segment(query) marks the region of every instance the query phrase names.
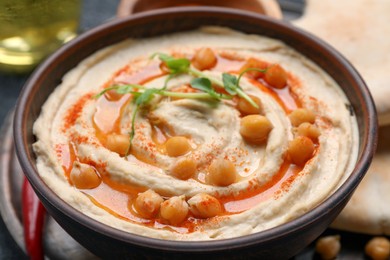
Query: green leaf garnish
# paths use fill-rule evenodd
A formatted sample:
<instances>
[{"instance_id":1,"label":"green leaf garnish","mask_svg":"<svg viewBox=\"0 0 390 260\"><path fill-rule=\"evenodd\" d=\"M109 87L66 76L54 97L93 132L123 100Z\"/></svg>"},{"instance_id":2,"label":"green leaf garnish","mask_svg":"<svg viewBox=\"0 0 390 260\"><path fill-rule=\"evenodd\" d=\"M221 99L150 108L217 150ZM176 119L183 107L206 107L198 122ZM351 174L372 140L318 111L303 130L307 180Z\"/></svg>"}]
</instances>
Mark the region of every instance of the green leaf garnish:
<instances>
[{"instance_id":1,"label":"green leaf garnish","mask_svg":"<svg viewBox=\"0 0 390 260\"><path fill-rule=\"evenodd\" d=\"M138 92L139 94L134 96L134 99L135 107L132 114L132 118L131 123L132 121L131 130L129 136L130 139L129 146L126 152L125 157L127 157L131 149L133 138L134 140L135 132L135 119L137 115L139 108L146 105L148 103L149 103L154 96L159 90L157 89L146 89L142 92Z\"/></svg>"},{"instance_id":2,"label":"green leaf garnish","mask_svg":"<svg viewBox=\"0 0 390 260\"><path fill-rule=\"evenodd\" d=\"M112 87L106 88L97 94L92 97L96 99L97 99L99 98L107 92L111 90L116 89L116 86L114 86Z\"/></svg>"},{"instance_id":3,"label":"green leaf garnish","mask_svg":"<svg viewBox=\"0 0 390 260\"><path fill-rule=\"evenodd\" d=\"M190 83L193 88L203 91L207 93L208 92L215 91L212 88L212 86L211 81L207 78L201 77L203 78L194 78Z\"/></svg>"},{"instance_id":4,"label":"green leaf garnish","mask_svg":"<svg viewBox=\"0 0 390 260\"><path fill-rule=\"evenodd\" d=\"M191 63L190 60L189 60L185 58L175 58L172 56L166 54L160 53L158 53L151 56L154 57L157 55L161 61L165 62L166 65L170 71L171 74L174 74L187 73Z\"/></svg>"},{"instance_id":5,"label":"green leaf garnish","mask_svg":"<svg viewBox=\"0 0 390 260\"><path fill-rule=\"evenodd\" d=\"M239 74L239 76L237 80L237 83L238 85L241 79L244 74L250 71L257 71L262 73L266 73L267 69L250 68L249 68L248 68L244 70Z\"/></svg>"},{"instance_id":6,"label":"green leaf garnish","mask_svg":"<svg viewBox=\"0 0 390 260\"><path fill-rule=\"evenodd\" d=\"M135 103L138 106L142 106L147 104L148 103L149 103L156 93L158 93L159 90L157 89L147 89L143 91L142 94L137 97L136 96Z\"/></svg>"},{"instance_id":7,"label":"green leaf garnish","mask_svg":"<svg viewBox=\"0 0 390 260\"><path fill-rule=\"evenodd\" d=\"M236 95L237 93L237 89L240 88L238 84L238 81L236 76L227 73L223 73L222 76L224 87L227 92L232 95Z\"/></svg>"},{"instance_id":8,"label":"green leaf garnish","mask_svg":"<svg viewBox=\"0 0 390 260\"><path fill-rule=\"evenodd\" d=\"M133 138L134 140L135 132L135 119L138 112L139 106L136 106L134 110L133 111L132 116L132 120L131 131L129 133L129 145L126 151L125 156L126 158L129 154L131 149Z\"/></svg>"},{"instance_id":9,"label":"green leaf garnish","mask_svg":"<svg viewBox=\"0 0 390 260\"><path fill-rule=\"evenodd\" d=\"M194 78L190 83L193 88L196 89L200 90L210 95L210 97L214 98L218 100L223 99L231 99L232 97L228 95L223 95L225 94L218 93L213 89L211 81L207 78L202 77L200 78Z\"/></svg>"},{"instance_id":10,"label":"green leaf garnish","mask_svg":"<svg viewBox=\"0 0 390 260\"><path fill-rule=\"evenodd\" d=\"M259 108L257 104L245 93L239 85L239 80L245 72L249 71L250 70L246 70L241 73L238 78L235 76L231 74L227 73L223 73L222 76L222 81L213 77L209 77L204 73L203 72L193 68L189 68L189 73L197 77L203 77L207 78L213 83L224 88L230 95L237 95L243 98L249 102L253 107L258 108Z\"/></svg>"},{"instance_id":11,"label":"green leaf garnish","mask_svg":"<svg viewBox=\"0 0 390 260\"><path fill-rule=\"evenodd\" d=\"M238 77L228 73L222 73L222 82L220 79L208 76L203 72L192 67L189 59L183 58L176 58L167 54L161 53L156 53L151 56L152 59L157 56L160 60L164 62L169 70L169 74L165 80L161 89L151 88L146 88L142 85L132 84L116 85L106 88L94 96L94 98L98 98L105 94L107 91L114 90L119 94L132 94L135 107L133 111L131 120L132 124L131 129L129 133L130 143L125 156L127 157L131 149L132 142L135 135L135 119L140 108L147 105L152 100L155 95L192 99L212 99L216 100L227 99L231 99L233 95L237 95L243 98L256 108L258 108L258 106L242 89L239 84L242 77L247 71L254 71L267 72L265 70L254 68L249 68L240 73ZM174 77L183 73L191 75L195 77L190 83L193 88L203 92L198 93L186 93L167 91L168 82ZM212 85L214 84L224 88L230 95L221 94L216 92Z\"/></svg>"},{"instance_id":12,"label":"green leaf garnish","mask_svg":"<svg viewBox=\"0 0 390 260\"><path fill-rule=\"evenodd\" d=\"M97 99L98 98L99 98L107 92L111 90L117 90L115 91L119 94L124 94L131 93L135 92L136 89L145 89L145 87L141 85L135 84L128 84L124 85L114 85L110 87L106 88L94 96L93 97Z\"/></svg>"},{"instance_id":13,"label":"green leaf garnish","mask_svg":"<svg viewBox=\"0 0 390 260\"><path fill-rule=\"evenodd\" d=\"M134 92L135 89L142 89L146 88L140 85L133 84L129 84L127 85L123 85L117 86L116 91L119 94L125 94Z\"/></svg>"},{"instance_id":14,"label":"green leaf garnish","mask_svg":"<svg viewBox=\"0 0 390 260\"><path fill-rule=\"evenodd\" d=\"M174 73L183 73L187 72L190 65L190 61L187 59L182 58L180 59L174 59L166 61L166 63L169 69Z\"/></svg>"},{"instance_id":15,"label":"green leaf garnish","mask_svg":"<svg viewBox=\"0 0 390 260\"><path fill-rule=\"evenodd\" d=\"M223 73L223 79L224 87L227 92L232 95L236 94L250 103L253 107L258 108L260 107L245 93L239 85L239 81L237 77L233 75L227 73Z\"/></svg>"}]
</instances>

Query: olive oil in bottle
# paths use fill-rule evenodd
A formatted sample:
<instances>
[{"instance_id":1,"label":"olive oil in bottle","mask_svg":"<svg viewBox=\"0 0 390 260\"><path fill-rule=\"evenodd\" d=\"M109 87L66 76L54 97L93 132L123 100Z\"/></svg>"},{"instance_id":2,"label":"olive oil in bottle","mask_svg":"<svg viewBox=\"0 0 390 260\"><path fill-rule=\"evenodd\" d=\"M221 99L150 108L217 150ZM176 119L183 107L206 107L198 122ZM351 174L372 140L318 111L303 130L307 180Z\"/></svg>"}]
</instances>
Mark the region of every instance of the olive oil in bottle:
<instances>
[{"instance_id":1,"label":"olive oil in bottle","mask_svg":"<svg viewBox=\"0 0 390 260\"><path fill-rule=\"evenodd\" d=\"M0 0L0 71L21 73L30 71L47 56L63 44L76 36L81 10L81 0Z\"/></svg>"}]
</instances>

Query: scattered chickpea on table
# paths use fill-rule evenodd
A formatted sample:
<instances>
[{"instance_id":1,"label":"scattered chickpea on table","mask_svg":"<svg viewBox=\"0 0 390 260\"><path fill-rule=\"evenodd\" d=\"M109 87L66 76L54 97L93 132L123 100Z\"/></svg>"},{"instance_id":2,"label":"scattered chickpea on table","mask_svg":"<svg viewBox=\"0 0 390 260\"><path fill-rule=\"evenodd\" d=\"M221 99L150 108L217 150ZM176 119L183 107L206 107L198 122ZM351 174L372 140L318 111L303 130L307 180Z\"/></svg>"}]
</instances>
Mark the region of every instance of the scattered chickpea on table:
<instances>
[{"instance_id":1,"label":"scattered chickpea on table","mask_svg":"<svg viewBox=\"0 0 390 260\"><path fill-rule=\"evenodd\" d=\"M364 250L366 255L371 259L376 260L388 260L390 257L390 242L388 238L381 236L377 236L369 240L366 245ZM340 236L338 235L333 235L329 236L325 236L318 239L316 243L315 248L316 252L320 255L323 260L328 260L335 259L339 253L341 249Z\"/></svg>"},{"instance_id":2,"label":"scattered chickpea on table","mask_svg":"<svg viewBox=\"0 0 390 260\"><path fill-rule=\"evenodd\" d=\"M322 237L317 240L315 248L317 253L320 255L323 260L328 260L335 259L339 253L341 249L340 236L338 235L335 235L331 236L326 236Z\"/></svg>"},{"instance_id":3,"label":"scattered chickpea on table","mask_svg":"<svg viewBox=\"0 0 390 260\"><path fill-rule=\"evenodd\" d=\"M366 255L375 260L384 260L389 259L390 255L390 240L385 237L375 237L368 241L368 242L365 247L365 251Z\"/></svg>"}]
</instances>

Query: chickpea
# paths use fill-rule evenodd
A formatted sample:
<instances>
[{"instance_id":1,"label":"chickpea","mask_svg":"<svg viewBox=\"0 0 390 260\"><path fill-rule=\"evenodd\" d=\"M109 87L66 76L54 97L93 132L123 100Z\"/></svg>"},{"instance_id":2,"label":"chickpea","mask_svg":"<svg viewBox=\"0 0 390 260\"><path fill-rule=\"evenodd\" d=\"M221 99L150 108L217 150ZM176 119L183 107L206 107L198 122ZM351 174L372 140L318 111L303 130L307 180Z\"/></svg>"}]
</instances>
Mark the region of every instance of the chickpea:
<instances>
[{"instance_id":1,"label":"chickpea","mask_svg":"<svg viewBox=\"0 0 390 260\"><path fill-rule=\"evenodd\" d=\"M273 87L279 89L281 89L285 87L287 83L287 74L285 71L280 65L276 64L271 66L267 69L267 70L264 78L267 83Z\"/></svg>"},{"instance_id":2,"label":"chickpea","mask_svg":"<svg viewBox=\"0 0 390 260\"><path fill-rule=\"evenodd\" d=\"M189 209L184 196L175 196L167 200L162 203L160 209L160 213L161 217L173 225L178 225L183 222L186 218L188 214Z\"/></svg>"},{"instance_id":3,"label":"chickpea","mask_svg":"<svg viewBox=\"0 0 390 260\"><path fill-rule=\"evenodd\" d=\"M155 216L158 212L160 208L160 204L164 201L162 197L157 193L154 191L150 189L142 193L139 193L134 203L134 206L138 213L143 217L149 219Z\"/></svg>"},{"instance_id":4,"label":"chickpea","mask_svg":"<svg viewBox=\"0 0 390 260\"><path fill-rule=\"evenodd\" d=\"M320 131L316 126L311 124L307 122L303 122L305 123L300 124L296 130L297 135L301 136L305 136L309 138L314 141L315 140L317 140L320 135Z\"/></svg>"},{"instance_id":5,"label":"chickpea","mask_svg":"<svg viewBox=\"0 0 390 260\"><path fill-rule=\"evenodd\" d=\"M268 65L267 64L267 63L261 61L254 58L249 58L244 65L240 70L240 73L249 68L254 68L262 70L266 70ZM260 71L247 71L245 74L245 76L247 76L251 78L256 79L263 77L264 77L265 73Z\"/></svg>"},{"instance_id":6,"label":"chickpea","mask_svg":"<svg viewBox=\"0 0 390 260\"><path fill-rule=\"evenodd\" d=\"M115 101L116 101L122 98L123 96L124 95L119 93L114 89L110 89L112 90L107 91L105 94L108 100Z\"/></svg>"},{"instance_id":7,"label":"chickpea","mask_svg":"<svg viewBox=\"0 0 390 260\"><path fill-rule=\"evenodd\" d=\"M199 193L191 198L191 199L187 201L190 206L190 210L193 215L198 218L210 218L219 215L222 211L222 207L219 201L214 197L210 195L203 193Z\"/></svg>"},{"instance_id":8,"label":"chickpea","mask_svg":"<svg viewBox=\"0 0 390 260\"><path fill-rule=\"evenodd\" d=\"M128 135L118 134L111 134L107 136L106 144L106 148L123 156L125 155L130 145L130 140Z\"/></svg>"},{"instance_id":9,"label":"chickpea","mask_svg":"<svg viewBox=\"0 0 390 260\"><path fill-rule=\"evenodd\" d=\"M161 62L159 68L160 66L161 71L165 72L166 73L170 73L170 70L165 62Z\"/></svg>"},{"instance_id":10,"label":"chickpea","mask_svg":"<svg viewBox=\"0 0 390 260\"><path fill-rule=\"evenodd\" d=\"M243 98L239 98L237 104L237 108L241 113L243 115L259 114L262 113L262 105L260 99L254 96L250 95L248 96L257 104L259 108L257 108L250 104L247 100Z\"/></svg>"},{"instance_id":11,"label":"chickpea","mask_svg":"<svg viewBox=\"0 0 390 260\"><path fill-rule=\"evenodd\" d=\"M288 148L288 152L292 162L297 165L302 166L312 157L315 149L314 142L313 144L312 140L307 137L303 136L298 136L290 142Z\"/></svg>"},{"instance_id":12,"label":"chickpea","mask_svg":"<svg viewBox=\"0 0 390 260\"><path fill-rule=\"evenodd\" d=\"M92 166L75 161L73 164L73 167L70 173L70 179L74 186L79 189L91 189L95 188L99 186L101 182L101 178L100 177Z\"/></svg>"},{"instance_id":13,"label":"chickpea","mask_svg":"<svg viewBox=\"0 0 390 260\"><path fill-rule=\"evenodd\" d=\"M256 144L261 144L265 142L270 132L273 128L272 124L271 123L265 116L259 115L250 115L243 117L241 120L240 129L240 133L245 140L251 143Z\"/></svg>"},{"instance_id":14,"label":"chickpea","mask_svg":"<svg viewBox=\"0 0 390 260\"><path fill-rule=\"evenodd\" d=\"M385 237L374 237L366 244L365 249L365 253L371 258L375 260L385 260L389 258L390 254L390 241Z\"/></svg>"},{"instance_id":15,"label":"chickpea","mask_svg":"<svg viewBox=\"0 0 390 260\"><path fill-rule=\"evenodd\" d=\"M315 122L315 116L314 112L304 108L298 108L289 114L289 117L291 122L293 126L297 127L304 122L313 123Z\"/></svg>"},{"instance_id":16,"label":"chickpea","mask_svg":"<svg viewBox=\"0 0 390 260\"><path fill-rule=\"evenodd\" d=\"M220 186L227 186L235 182L236 180L237 174L235 166L231 161L221 158L213 161L210 165L208 169L209 171L207 177L207 182L213 185Z\"/></svg>"},{"instance_id":17,"label":"chickpea","mask_svg":"<svg viewBox=\"0 0 390 260\"><path fill-rule=\"evenodd\" d=\"M213 51L209 48L201 48L199 51L198 50L192 60L192 63L194 67L200 70L203 70L210 69L216 65L217 61L217 59Z\"/></svg>"},{"instance_id":18,"label":"chickpea","mask_svg":"<svg viewBox=\"0 0 390 260\"><path fill-rule=\"evenodd\" d=\"M181 159L180 159L172 166L170 170L171 174L172 175L177 178L182 180L186 180L193 176L195 174L197 165L195 161L193 159L189 158L183 158Z\"/></svg>"},{"instance_id":19,"label":"chickpea","mask_svg":"<svg viewBox=\"0 0 390 260\"><path fill-rule=\"evenodd\" d=\"M175 136L168 139L165 144L166 151L169 156L173 157L177 157L185 154L191 150L191 147L189 142L187 138L180 136Z\"/></svg>"},{"instance_id":20,"label":"chickpea","mask_svg":"<svg viewBox=\"0 0 390 260\"><path fill-rule=\"evenodd\" d=\"M341 248L340 240L340 236L339 235L335 235L333 236L326 236L319 239L318 240L316 244L316 252L320 255L322 259L327 260L335 259L339 253Z\"/></svg>"}]
</instances>

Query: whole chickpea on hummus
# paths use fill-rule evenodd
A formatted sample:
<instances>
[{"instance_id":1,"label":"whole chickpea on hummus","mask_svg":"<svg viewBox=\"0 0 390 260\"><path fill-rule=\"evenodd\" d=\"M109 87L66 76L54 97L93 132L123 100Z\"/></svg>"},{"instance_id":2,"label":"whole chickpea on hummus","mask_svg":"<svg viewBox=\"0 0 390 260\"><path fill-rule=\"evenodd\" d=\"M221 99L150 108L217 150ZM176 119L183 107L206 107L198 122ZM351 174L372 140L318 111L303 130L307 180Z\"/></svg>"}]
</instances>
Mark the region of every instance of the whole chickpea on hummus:
<instances>
[{"instance_id":1,"label":"whole chickpea on hummus","mask_svg":"<svg viewBox=\"0 0 390 260\"><path fill-rule=\"evenodd\" d=\"M145 39L128 40L104 49L90 56L69 72L44 105L33 130L38 140L34 145L39 173L48 186L64 200L88 216L112 227L148 237L177 240L206 240L230 238L254 233L280 225L300 216L317 205L335 191L350 174L357 159L358 135L356 119L349 109L349 103L339 86L319 67L280 41L256 35L248 35L224 28L209 27L198 30Z\"/></svg>"}]
</instances>

